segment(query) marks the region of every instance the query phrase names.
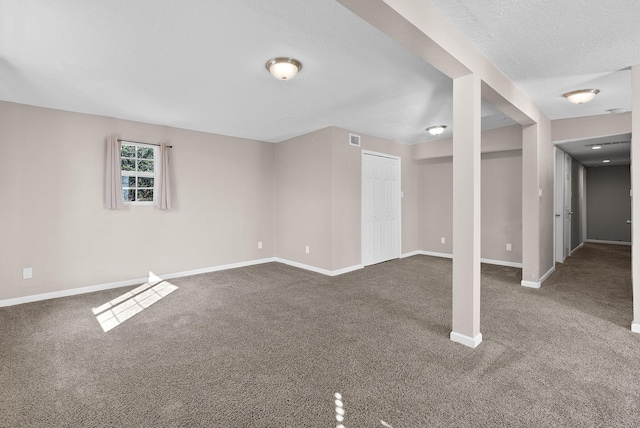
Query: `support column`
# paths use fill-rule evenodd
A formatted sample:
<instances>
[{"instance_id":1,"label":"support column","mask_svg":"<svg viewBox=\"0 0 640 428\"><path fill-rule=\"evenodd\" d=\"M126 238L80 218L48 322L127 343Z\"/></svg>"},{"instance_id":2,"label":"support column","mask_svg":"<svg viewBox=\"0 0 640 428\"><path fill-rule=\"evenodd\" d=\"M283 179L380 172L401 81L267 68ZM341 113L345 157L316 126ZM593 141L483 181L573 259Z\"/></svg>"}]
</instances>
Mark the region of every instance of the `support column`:
<instances>
[{"instance_id":1,"label":"support column","mask_svg":"<svg viewBox=\"0 0 640 428\"><path fill-rule=\"evenodd\" d=\"M631 327L632 332L640 333L640 245L640 212L640 65L634 65L632 69L632 130L631 153L632 201L632 276L633 298L633 321Z\"/></svg>"},{"instance_id":2,"label":"support column","mask_svg":"<svg viewBox=\"0 0 640 428\"><path fill-rule=\"evenodd\" d=\"M480 161L481 157L481 81L479 76L472 74L453 79L453 222L452 331L450 335L451 340L473 348L479 345L483 339L480 330L480 255L481 207L480 203L481 187Z\"/></svg>"},{"instance_id":3,"label":"support column","mask_svg":"<svg viewBox=\"0 0 640 428\"><path fill-rule=\"evenodd\" d=\"M540 194L538 168L539 159L538 148L539 124L523 126L522 159L522 258L523 265L521 286L540 288Z\"/></svg>"}]
</instances>

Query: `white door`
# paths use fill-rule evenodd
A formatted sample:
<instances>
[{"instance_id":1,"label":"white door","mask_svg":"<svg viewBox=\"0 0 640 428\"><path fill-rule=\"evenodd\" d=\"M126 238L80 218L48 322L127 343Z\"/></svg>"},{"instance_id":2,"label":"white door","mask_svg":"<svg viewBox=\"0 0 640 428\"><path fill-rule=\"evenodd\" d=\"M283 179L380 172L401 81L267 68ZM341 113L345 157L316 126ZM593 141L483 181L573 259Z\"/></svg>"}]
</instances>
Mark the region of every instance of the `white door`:
<instances>
[{"instance_id":1,"label":"white door","mask_svg":"<svg viewBox=\"0 0 640 428\"><path fill-rule=\"evenodd\" d=\"M564 152L556 148L555 151L556 156L555 189L555 240L556 244L555 249L555 261L560 263L564 262L564 210L565 200L564 196L565 180L564 167L565 163L564 158Z\"/></svg>"},{"instance_id":2,"label":"white door","mask_svg":"<svg viewBox=\"0 0 640 428\"><path fill-rule=\"evenodd\" d=\"M401 228L400 159L363 151L362 166L362 264L366 266L401 257Z\"/></svg>"},{"instance_id":3,"label":"white door","mask_svg":"<svg viewBox=\"0 0 640 428\"><path fill-rule=\"evenodd\" d=\"M571 167L572 165L570 156L565 153L565 159L564 172L565 176L564 185L564 246L563 257L565 258L570 255L571 247L571 225L573 212L571 210L572 188L571 178L572 174Z\"/></svg>"}]
</instances>

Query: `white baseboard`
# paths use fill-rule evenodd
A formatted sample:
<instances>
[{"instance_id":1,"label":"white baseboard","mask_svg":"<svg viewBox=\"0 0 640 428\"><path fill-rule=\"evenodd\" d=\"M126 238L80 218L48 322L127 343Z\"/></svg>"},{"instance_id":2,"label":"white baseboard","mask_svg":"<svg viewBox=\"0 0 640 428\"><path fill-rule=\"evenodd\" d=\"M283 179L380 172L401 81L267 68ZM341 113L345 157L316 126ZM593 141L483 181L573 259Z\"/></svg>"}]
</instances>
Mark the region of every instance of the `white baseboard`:
<instances>
[{"instance_id":1,"label":"white baseboard","mask_svg":"<svg viewBox=\"0 0 640 428\"><path fill-rule=\"evenodd\" d=\"M285 264L291 266L310 271L322 274L328 276L335 276L343 274L364 268L364 265L360 264L348 267L333 271L297 262L286 259L275 257L273 261Z\"/></svg>"},{"instance_id":2,"label":"white baseboard","mask_svg":"<svg viewBox=\"0 0 640 428\"><path fill-rule=\"evenodd\" d=\"M631 331L635 333L640 333L640 322L637 322L633 321L631 325Z\"/></svg>"},{"instance_id":3,"label":"white baseboard","mask_svg":"<svg viewBox=\"0 0 640 428\"><path fill-rule=\"evenodd\" d=\"M364 268L364 265L360 264L356 265L332 271L331 272L331 276L336 276L340 275L354 271L359 270Z\"/></svg>"},{"instance_id":4,"label":"white baseboard","mask_svg":"<svg viewBox=\"0 0 640 428\"><path fill-rule=\"evenodd\" d=\"M579 250L584 246L584 242L582 243L580 243L577 247L570 251L570 255L572 255Z\"/></svg>"},{"instance_id":5,"label":"white baseboard","mask_svg":"<svg viewBox=\"0 0 640 428\"><path fill-rule=\"evenodd\" d=\"M418 250L409 253L403 254L400 258L410 257L416 255L423 255L444 258L452 259L453 255L449 253L444 253L428 251ZM522 268L522 263L508 261L504 261L491 259L481 258L481 263L511 267Z\"/></svg>"},{"instance_id":6,"label":"white baseboard","mask_svg":"<svg viewBox=\"0 0 640 428\"><path fill-rule=\"evenodd\" d=\"M452 259L453 255L449 253L444 253L429 251L419 251L418 254L435 257L445 258Z\"/></svg>"},{"instance_id":7,"label":"white baseboard","mask_svg":"<svg viewBox=\"0 0 640 428\"><path fill-rule=\"evenodd\" d=\"M139 278L96 285L63 290L52 292L9 299L0 300L0 307L4 307L33 302L94 292L124 287L143 284L148 281L148 277ZM254 260L199 269L160 275L165 280L211 272L255 265L277 261L273 258L266 258Z\"/></svg>"},{"instance_id":8,"label":"white baseboard","mask_svg":"<svg viewBox=\"0 0 640 428\"><path fill-rule=\"evenodd\" d=\"M631 246L632 244L631 242L623 241L615 241L601 240L587 239L586 242L588 243L607 244L616 245L620 245Z\"/></svg>"},{"instance_id":9,"label":"white baseboard","mask_svg":"<svg viewBox=\"0 0 640 428\"><path fill-rule=\"evenodd\" d=\"M267 258L210 267L192 270L158 275L163 279L167 280L182 277L190 276L224 270L250 266L273 262L278 262L329 276L335 276L340 275L363 268L364 266L360 264L332 271L288 260L275 257ZM0 307L6 307L20 304L33 302L94 292L130 286L143 284L148 281L148 277L132 279L77 288L15 298L0 300Z\"/></svg>"},{"instance_id":10,"label":"white baseboard","mask_svg":"<svg viewBox=\"0 0 640 428\"><path fill-rule=\"evenodd\" d=\"M482 334L478 333L475 337L466 336L452 331L450 334L450 339L451 341L459 343L468 347L475 348L482 342Z\"/></svg>"},{"instance_id":11,"label":"white baseboard","mask_svg":"<svg viewBox=\"0 0 640 428\"><path fill-rule=\"evenodd\" d=\"M555 272L555 266L553 266L537 281L528 281L522 280L521 282L521 286L537 289L541 287L542 283L554 272Z\"/></svg>"},{"instance_id":12,"label":"white baseboard","mask_svg":"<svg viewBox=\"0 0 640 428\"><path fill-rule=\"evenodd\" d=\"M422 255L425 253L422 251L418 250L407 253L401 254L400 257L401 259L411 257L417 255Z\"/></svg>"},{"instance_id":13,"label":"white baseboard","mask_svg":"<svg viewBox=\"0 0 640 428\"><path fill-rule=\"evenodd\" d=\"M511 267L518 268L522 268L522 263L516 262L506 261L496 260L481 258L480 260L482 264L483 263L495 265Z\"/></svg>"},{"instance_id":14,"label":"white baseboard","mask_svg":"<svg viewBox=\"0 0 640 428\"><path fill-rule=\"evenodd\" d=\"M555 265L554 265L541 277L539 281L541 285L552 273L556 272L555 271Z\"/></svg>"},{"instance_id":15,"label":"white baseboard","mask_svg":"<svg viewBox=\"0 0 640 428\"><path fill-rule=\"evenodd\" d=\"M533 288L537 289L541 287L541 282L537 281L529 281L521 280L521 286L527 287L529 288Z\"/></svg>"}]
</instances>

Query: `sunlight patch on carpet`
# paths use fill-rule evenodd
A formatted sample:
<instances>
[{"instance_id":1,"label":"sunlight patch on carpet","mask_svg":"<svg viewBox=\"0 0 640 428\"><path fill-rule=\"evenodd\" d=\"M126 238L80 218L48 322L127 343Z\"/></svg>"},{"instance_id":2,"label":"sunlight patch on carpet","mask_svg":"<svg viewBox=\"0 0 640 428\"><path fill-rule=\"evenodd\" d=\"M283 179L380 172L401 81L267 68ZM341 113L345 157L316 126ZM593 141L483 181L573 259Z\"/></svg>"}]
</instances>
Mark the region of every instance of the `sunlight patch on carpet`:
<instances>
[{"instance_id":1,"label":"sunlight patch on carpet","mask_svg":"<svg viewBox=\"0 0 640 428\"><path fill-rule=\"evenodd\" d=\"M92 310L98 321L105 332L107 332L160 300L177 289L178 287L164 280L151 272L149 272L149 277L148 282Z\"/></svg>"}]
</instances>

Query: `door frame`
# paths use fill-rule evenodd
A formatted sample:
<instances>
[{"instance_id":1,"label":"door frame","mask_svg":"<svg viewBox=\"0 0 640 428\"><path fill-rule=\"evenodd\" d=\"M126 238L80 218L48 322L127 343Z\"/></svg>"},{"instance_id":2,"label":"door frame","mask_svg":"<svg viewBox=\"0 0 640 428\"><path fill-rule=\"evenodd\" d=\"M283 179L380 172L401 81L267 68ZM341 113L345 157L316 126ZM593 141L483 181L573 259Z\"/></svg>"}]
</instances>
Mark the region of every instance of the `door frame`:
<instances>
[{"instance_id":1,"label":"door frame","mask_svg":"<svg viewBox=\"0 0 640 428\"><path fill-rule=\"evenodd\" d=\"M396 160L398 163L398 190L397 194L398 200L398 213L399 217L397 234L397 243L399 251L399 257L402 257L402 201L403 197L402 186L402 158L398 156L363 149L360 159L361 161L361 217L361 238L360 242L361 246L361 263L364 267L364 258L365 247L364 243L365 237L365 208L364 185L365 177L364 156L374 156Z\"/></svg>"},{"instance_id":2,"label":"door frame","mask_svg":"<svg viewBox=\"0 0 640 428\"><path fill-rule=\"evenodd\" d=\"M554 262L564 263L563 253L564 243L564 161L564 152L556 146L555 148L554 171L554 189L555 193L554 198Z\"/></svg>"}]
</instances>

